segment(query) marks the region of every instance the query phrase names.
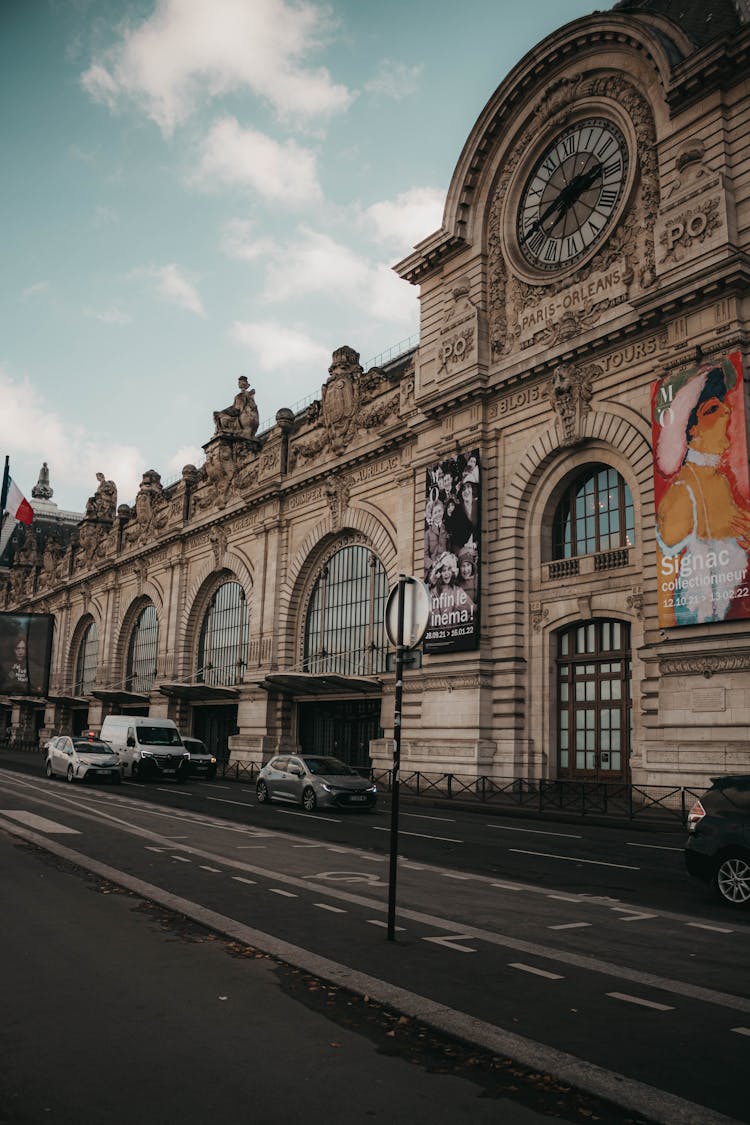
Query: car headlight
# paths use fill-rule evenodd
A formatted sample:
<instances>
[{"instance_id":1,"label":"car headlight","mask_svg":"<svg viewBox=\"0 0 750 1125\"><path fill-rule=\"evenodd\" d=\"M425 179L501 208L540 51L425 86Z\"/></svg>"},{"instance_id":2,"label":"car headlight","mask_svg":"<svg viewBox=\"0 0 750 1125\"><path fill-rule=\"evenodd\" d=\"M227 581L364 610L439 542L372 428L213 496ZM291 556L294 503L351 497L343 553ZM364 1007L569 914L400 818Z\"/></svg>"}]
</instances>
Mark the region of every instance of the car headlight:
<instances>
[{"instance_id":1,"label":"car headlight","mask_svg":"<svg viewBox=\"0 0 750 1125\"><path fill-rule=\"evenodd\" d=\"M217 758L212 756L210 760L211 765L212 764L216 764L217 762Z\"/></svg>"},{"instance_id":2,"label":"car headlight","mask_svg":"<svg viewBox=\"0 0 750 1125\"><path fill-rule=\"evenodd\" d=\"M373 784L367 788L366 792L369 793L373 794L377 793L377 789L376 785Z\"/></svg>"},{"instance_id":3,"label":"car headlight","mask_svg":"<svg viewBox=\"0 0 750 1125\"><path fill-rule=\"evenodd\" d=\"M323 780L320 784L322 789L327 792L330 793L334 792L334 787L328 783Z\"/></svg>"}]
</instances>

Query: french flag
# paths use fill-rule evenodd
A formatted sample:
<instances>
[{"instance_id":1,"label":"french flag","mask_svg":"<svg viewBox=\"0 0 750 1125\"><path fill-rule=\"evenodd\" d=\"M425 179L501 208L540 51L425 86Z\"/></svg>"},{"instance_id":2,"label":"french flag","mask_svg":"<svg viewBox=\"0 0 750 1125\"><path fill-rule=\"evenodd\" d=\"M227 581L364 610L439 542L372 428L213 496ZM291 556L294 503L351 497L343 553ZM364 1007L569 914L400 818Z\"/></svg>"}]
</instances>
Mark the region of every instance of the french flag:
<instances>
[{"instance_id":1,"label":"french flag","mask_svg":"<svg viewBox=\"0 0 750 1125\"><path fill-rule=\"evenodd\" d=\"M33 509L13 480L8 475L8 485L5 511L15 520L23 523L27 526L32 524L34 516Z\"/></svg>"}]
</instances>

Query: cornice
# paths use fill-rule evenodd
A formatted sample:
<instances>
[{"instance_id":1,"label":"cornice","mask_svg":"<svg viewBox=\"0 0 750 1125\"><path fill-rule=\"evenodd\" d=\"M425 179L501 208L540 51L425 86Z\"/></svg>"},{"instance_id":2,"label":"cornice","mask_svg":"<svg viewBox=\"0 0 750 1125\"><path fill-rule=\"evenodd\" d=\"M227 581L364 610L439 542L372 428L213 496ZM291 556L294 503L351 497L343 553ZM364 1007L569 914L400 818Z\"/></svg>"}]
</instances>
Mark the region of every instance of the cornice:
<instances>
[{"instance_id":1,"label":"cornice","mask_svg":"<svg viewBox=\"0 0 750 1125\"><path fill-rule=\"evenodd\" d=\"M731 39L720 39L674 67L669 88L665 94L672 116L716 90L724 91L736 85L750 74L750 27Z\"/></svg>"},{"instance_id":2,"label":"cornice","mask_svg":"<svg viewBox=\"0 0 750 1125\"><path fill-rule=\"evenodd\" d=\"M687 307L715 297L717 293L733 292L744 295L750 288L750 255L736 251L732 256L697 273L690 274L674 284L662 284L647 292L643 297L635 299L632 304L641 322L652 329L653 323Z\"/></svg>"}]
</instances>

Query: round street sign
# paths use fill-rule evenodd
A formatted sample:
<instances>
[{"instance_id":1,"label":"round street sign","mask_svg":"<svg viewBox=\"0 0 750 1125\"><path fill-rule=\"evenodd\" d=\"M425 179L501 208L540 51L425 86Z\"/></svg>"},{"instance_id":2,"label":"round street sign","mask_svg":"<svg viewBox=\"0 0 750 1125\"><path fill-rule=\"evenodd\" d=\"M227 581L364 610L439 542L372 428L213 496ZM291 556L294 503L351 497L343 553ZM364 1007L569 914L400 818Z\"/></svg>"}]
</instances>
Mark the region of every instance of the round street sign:
<instances>
[{"instance_id":1,"label":"round street sign","mask_svg":"<svg viewBox=\"0 0 750 1125\"><path fill-rule=\"evenodd\" d=\"M385 612L385 628L391 644L398 647L398 615L399 587L403 584L404 609L403 646L410 649L420 644L427 629L430 615L430 597L428 589L424 582L417 578L401 576L389 594Z\"/></svg>"}]
</instances>

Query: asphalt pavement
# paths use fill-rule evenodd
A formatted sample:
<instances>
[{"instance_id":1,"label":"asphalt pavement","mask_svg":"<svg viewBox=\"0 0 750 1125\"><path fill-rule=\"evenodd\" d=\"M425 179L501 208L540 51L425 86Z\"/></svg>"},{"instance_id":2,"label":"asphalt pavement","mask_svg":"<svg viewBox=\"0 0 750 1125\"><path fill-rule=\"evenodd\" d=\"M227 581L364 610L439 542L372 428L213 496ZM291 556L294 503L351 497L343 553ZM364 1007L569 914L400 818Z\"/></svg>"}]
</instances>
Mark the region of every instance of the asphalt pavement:
<instances>
[{"instance_id":1,"label":"asphalt pavement","mask_svg":"<svg viewBox=\"0 0 750 1125\"><path fill-rule=\"evenodd\" d=\"M0 831L0 884L3 888L3 924L0 930L0 958L4 1017L0 1032L0 1125L80 1125L81 1121L114 1125L203 1125L214 1118L225 1124L284 1125L293 1120L331 1125L380 1120L393 1125L427 1119L433 1124L537 1125L544 1120L625 1122L637 1119L553 1080L435 1033L428 1027L205 928Z\"/></svg>"}]
</instances>

